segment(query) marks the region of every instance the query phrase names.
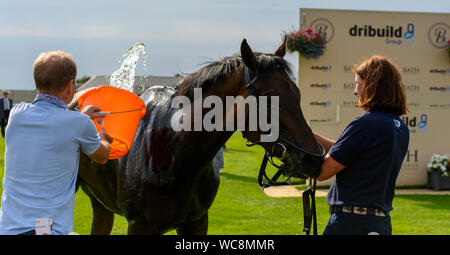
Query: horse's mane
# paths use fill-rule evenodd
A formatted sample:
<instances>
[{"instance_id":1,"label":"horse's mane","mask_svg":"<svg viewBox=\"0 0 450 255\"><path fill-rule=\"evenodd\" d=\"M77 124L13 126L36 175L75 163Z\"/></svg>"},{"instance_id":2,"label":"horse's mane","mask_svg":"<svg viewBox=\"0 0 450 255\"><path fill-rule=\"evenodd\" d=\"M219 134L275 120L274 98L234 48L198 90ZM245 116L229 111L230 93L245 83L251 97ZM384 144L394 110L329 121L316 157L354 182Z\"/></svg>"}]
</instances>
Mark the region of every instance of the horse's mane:
<instances>
[{"instance_id":1,"label":"horse's mane","mask_svg":"<svg viewBox=\"0 0 450 255\"><path fill-rule=\"evenodd\" d=\"M244 66L243 61L240 55L236 55L230 56L217 61L206 62L204 67L183 79L177 86L177 95L184 95L192 99L193 95L193 89L196 88L208 89L212 85L222 80L226 77ZM259 53L255 53L259 65L258 68L258 74L261 79L262 77L270 72L280 68L286 71L290 77L293 73L291 64L281 57L271 54Z\"/></svg>"}]
</instances>

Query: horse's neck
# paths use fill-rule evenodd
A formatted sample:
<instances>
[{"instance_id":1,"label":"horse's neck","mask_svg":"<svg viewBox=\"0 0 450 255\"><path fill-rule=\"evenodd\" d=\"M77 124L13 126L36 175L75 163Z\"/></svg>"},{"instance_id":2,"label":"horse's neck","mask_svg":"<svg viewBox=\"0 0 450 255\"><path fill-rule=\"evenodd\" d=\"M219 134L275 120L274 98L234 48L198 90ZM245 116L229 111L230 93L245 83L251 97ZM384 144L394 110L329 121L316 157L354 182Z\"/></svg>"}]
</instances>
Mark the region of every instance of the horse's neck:
<instances>
[{"instance_id":1,"label":"horse's neck","mask_svg":"<svg viewBox=\"0 0 450 255\"><path fill-rule=\"evenodd\" d=\"M213 109L201 109L201 120L202 124L201 131L194 131L194 124L191 125L192 131L188 132L177 132L173 135L178 135L183 140L185 149L189 151L193 150L195 155L199 155L200 157L213 158L214 156L232 135L235 131L226 131L226 124L229 118L233 117L236 121L236 113L233 106L232 112L226 112L226 97L235 97L243 93L244 86L243 85L243 80L237 72L223 81L220 81L221 84L214 84L204 91L202 91L202 106L206 97L211 96L215 96L221 99L223 108L222 109L223 118L224 122L219 122L223 129L216 128L212 131L206 131L204 125L205 115ZM199 113L192 106L191 113L191 120L194 120L194 116ZM215 104L213 107L217 107Z\"/></svg>"}]
</instances>

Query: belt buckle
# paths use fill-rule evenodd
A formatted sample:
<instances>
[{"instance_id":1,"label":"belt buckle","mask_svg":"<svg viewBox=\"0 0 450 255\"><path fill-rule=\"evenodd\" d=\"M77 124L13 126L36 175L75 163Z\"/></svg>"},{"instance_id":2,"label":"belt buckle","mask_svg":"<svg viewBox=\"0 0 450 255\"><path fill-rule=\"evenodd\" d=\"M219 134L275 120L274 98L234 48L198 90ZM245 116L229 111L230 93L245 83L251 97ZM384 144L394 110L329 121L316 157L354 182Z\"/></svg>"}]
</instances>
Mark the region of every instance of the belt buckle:
<instances>
[{"instance_id":1,"label":"belt buckle","mask_svg":"<svg viewBox=\"0 0 450 255\"><path fill-rule=\"evenodd\" d=\"M386 214L381 210L376 209L375 211L375 215L378 216L386 216Z\"/></svg>"},{"instance_id":2,"label":"belt buckle","mask_svg":"<svg viewBox=\"0 0 450 255\"><path fill-rule=\"evenodd\" d=\"M366 215L367 213L367 208L363 207L354 207L353 213L356 214L362 215Z\"/></svg>"},{"instance_id":3,"label":"belt buckle","mask_svg":"<svg viewBox=\"0 0 450 255\"><path fill-rule=\"evenodd\" d=\"M350 206L343 206L342 208L342 212L347 213L352 213L352 207Z\"/></svg>"}]
</instances>

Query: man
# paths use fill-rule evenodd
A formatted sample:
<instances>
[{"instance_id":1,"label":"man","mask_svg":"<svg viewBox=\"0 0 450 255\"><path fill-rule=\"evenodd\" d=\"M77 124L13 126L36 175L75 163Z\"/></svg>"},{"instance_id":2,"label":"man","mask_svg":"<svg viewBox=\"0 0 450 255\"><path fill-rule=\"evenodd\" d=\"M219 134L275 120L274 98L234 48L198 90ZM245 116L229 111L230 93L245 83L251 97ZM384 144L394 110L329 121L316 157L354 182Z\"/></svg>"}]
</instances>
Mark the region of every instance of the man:
<instances>
[{"instance_id":1,"label":"man","mask_svg":"<svg viewBox=\"0 0 450 255\"><path fill-rule=\"evenodd\" d=\"M358 106L367 112L350 122L336 142L315 133L316 138L328 151L318 177L319 181L328 179L336 175L327 196L327 201L330 206L331 215L323 235L358 235L377 234L388 235L392 234L391 219L389 213L393 208L392 203L394 196L395 183L408 148L409 140L409 130L406 125L399 117L408 112L406 101L406 94L398 68L387 58L380 56L374 56L365 60L354 68L356 87L354 93L359 99Z\"/></svg>"},{"instance_id":2,"label":"man","mask_svg":"<svg viewBox=\"0 0 450 255\"><path fill-rule=\"evenodd\" d=\"M8 91L3 91L3 96L0 100L0 120L2 137L5 137L5 129L8 123L8 122L10 111L12 107L12 100L7 96L9 95Z\"/></svg>"},{"instance_id":3,"label":"man","mask_svg":"<svg viewBox=\"0 0 450 255\"><path fill-rule=\"evenodd\" d=\"M6 130L5 145L5 175L3 181L3 189L0 217L0 234L34 234L36 219L41 218L52 219L45 222L53 222L52 229L52 234L67 234L73 231L74 200L80 149L97 163L107 163L112 139L103 129L98 134L91 119L105 117L96 106L86 106L81 113L68 110L66 105L71 101L75 93L76 63L69 54L60 51L43 53L37 58L34 64L34 78L38 94L33 104L18 104L12 108L9 124Z\"/></svg>"}]
</instances>

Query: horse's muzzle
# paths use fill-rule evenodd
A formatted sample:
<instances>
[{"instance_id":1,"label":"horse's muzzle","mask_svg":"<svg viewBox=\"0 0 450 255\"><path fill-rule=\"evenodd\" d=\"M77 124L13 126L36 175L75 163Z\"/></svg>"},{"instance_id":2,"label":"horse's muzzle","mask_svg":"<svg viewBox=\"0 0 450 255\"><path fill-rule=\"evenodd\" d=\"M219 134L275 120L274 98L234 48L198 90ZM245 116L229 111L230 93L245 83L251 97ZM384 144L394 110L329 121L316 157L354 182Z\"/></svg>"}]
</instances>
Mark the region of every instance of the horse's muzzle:
<instances>
[{"instance_id":1,"label":"horse's muzzle","mask_svg":"<svg viewBox=\"0 0 450 255\"><path fill-rule=\"evenodd\" d=\"M294 177L306 179L307 178L315 178L319 175L321 171L321 167L325 157L321 157L311 156L306 154L302 152L290 152L289 157L284 161L287 166L287 171L286 175Z\"/></svg>"}]
</instances>

